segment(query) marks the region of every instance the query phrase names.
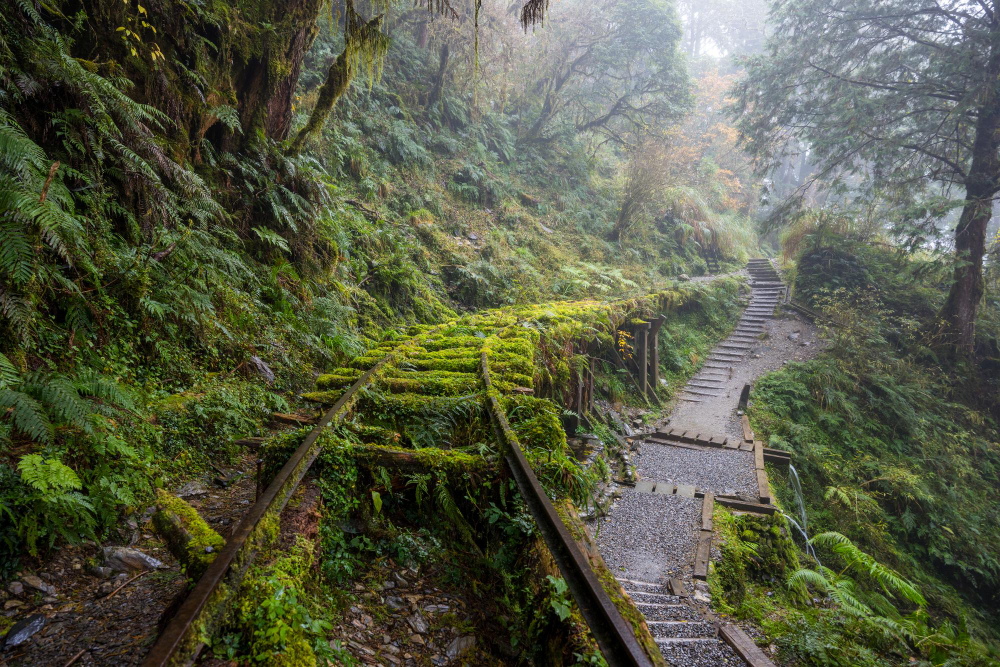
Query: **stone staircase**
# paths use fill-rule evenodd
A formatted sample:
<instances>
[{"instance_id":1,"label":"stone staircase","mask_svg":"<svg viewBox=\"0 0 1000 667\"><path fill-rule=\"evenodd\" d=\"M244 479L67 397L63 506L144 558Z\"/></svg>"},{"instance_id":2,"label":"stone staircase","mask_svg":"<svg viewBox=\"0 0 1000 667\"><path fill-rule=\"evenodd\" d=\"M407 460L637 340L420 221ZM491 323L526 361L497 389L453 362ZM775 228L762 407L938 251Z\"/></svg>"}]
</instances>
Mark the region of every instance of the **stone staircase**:
<instances>
[{"instance_id":1,"label":"stone staircase","mask_svg":"<svg viewBox=\"0 0 1000 667\"><path fill-rule=\"evenodd\" d=\"M769 259L752 259L748 262L747 269L750 276L751 298L732 334L716 346L704 364L700 372L689 381L680 395L680 399L689 402L702 402L705 398L721 396L721 388L729 377L735 364L740 362L759 341L759 337L765 330L767 320L773 318L775 308L781 300L786 287Z\"/></svg>"}]
</instances>

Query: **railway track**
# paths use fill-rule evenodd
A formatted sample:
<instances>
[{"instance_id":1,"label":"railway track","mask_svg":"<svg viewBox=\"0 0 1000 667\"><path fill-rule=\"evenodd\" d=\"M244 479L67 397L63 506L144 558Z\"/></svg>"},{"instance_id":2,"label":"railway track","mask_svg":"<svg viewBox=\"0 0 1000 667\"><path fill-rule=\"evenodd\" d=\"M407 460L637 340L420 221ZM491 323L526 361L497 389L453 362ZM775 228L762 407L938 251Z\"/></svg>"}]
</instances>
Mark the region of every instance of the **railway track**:
<instances>
[{"instance_id":1,"label":"railway track","mask_svg":"<svg viewBox=\"0 0 1000 667\"><path fill-rule=\"evenodd\" d=\"M599 345L614 347L619 329L637 323L640 329L685 301L674 293L653 295L616 304L614 308L596 301L554 304L548 309L495 311L469 316L437 327L411 327L403 338L382 343L348 365L318 377L317 390L304 397L328 407L325 413L269 484L232 533L226 545L188 595L142 662L148 667L193 664L220 625L251 563L269 546L267 524L277 518L319 454L319 438L324 430L343 421L360 399L363 409L376 395L380 411L419 418L422 410L470 402L485 411L505 462L586 623L610 666L663 664L661 656L650 650L649 633L623 615L649 604L653 594L637 590L628 598L616 584L603 583L559 514L529 464L503 407L505 397L534 394L534 359L541 335L528 315L545 320L548 325L588 333L590 340L582 346L592 352ZM576 392L580 409L593 397L592 373L589 383L583 373ZM644 351L641 387L649 387ZM649 629L671 621L650 617Z\"/></svg>"}]
</instances>

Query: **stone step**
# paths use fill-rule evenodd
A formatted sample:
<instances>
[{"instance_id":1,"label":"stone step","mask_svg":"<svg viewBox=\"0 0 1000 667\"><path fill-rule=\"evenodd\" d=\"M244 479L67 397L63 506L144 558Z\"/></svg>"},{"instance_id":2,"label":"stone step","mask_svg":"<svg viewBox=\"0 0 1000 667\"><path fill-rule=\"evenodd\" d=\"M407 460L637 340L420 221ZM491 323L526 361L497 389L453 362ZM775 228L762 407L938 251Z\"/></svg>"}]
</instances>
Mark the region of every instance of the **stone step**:
<instances>
[{"instance_id":1,"label":"stone step","mask_svg":"<svg viewBox=\"0 0 1000 667\"><path fill-rule=\"evenodd\" d=\"M688 394L696 396L707 397L717 397L723 394L715 392L710 392L703 389L694 388L692 389L685 388L683 391Z\"/></svg>"},{"instance_id":2,"label":"stone step","mask_svg":"<svg viewBox=\"0 0 1000 667\"><path fill-rule=\"evenodd\" d=\"M634 590L630 590L626 588L626 593L632 598L634 602L653 603L668 605L680 604L681 600L678 596L664 593L649 592Z\"/></svg>"},{"instance_id":3,"label":"stone step","mask_svg":"<svg viewBox=\"0 0 1000 667\"><path fill-rule=\"evenodd\" d=\"M640 590L643 588L650 588L665 589L666 585L664 584L639 580L630 579L622 577L615 577L616 580L627 590L626 584L632 587L640 587L634 590ZM651 591L655 593L660 591Z\"/></svg>"},{"instance_id":4,"label":"stone step","mask_svg":"<svg viewBox=\"0 0 1000 667\"><path fill-rule=\"evenodd\" d=\"M715 389L716 390L724 388L721 380L715 382L693 379L688 382L687 387L691 387L699 389L711 390Z\"/></svg>"},{"instance_id":5,"label":"stone step","mask_svg":"<svg viewBox=\"0 0 1000 667\"><path fill-rule=\"evenodd\" d=\"M667 621L646 621L651 633L655 639L688 638L714 638L718 635L716 628L713 624L703 621L675 620Z\"/></svg>"},{"instance_id":6,"label":"stone step","mask_svg":"<svg viewBox=\"0 0 1000 667\"><path fill-rule=\"evenodd\" d=\"M742 341L724 341L718 345L717 348L733 349L743 351L749 350L752 346L752 342Z\"/></svg>"},{"instance_id":7,"label":"stone step","mask_svg":"<svg viewBox=\"0 0 1000 667\"><path fill-rule=\"evenodd\" d=\"M721 648L725 646L721 640L715 637L695 637L691 638L669 637L658 637L654 639L666 659L670 660L673 650L684 651L697 647L697 651L709 646ZM686 661L675 664L692 664ZM684 660L688 659L686 655Z\"/></svg>"},{"instance_id":8,"label":"stone step","mask_svg":"<svg viewBox=\"0 0 1000 667\"><path fill-rule=\"evenodd\" d=\"M648 621L646 622L660 620L700 620L700 617L696 611L687 605L683 604L668 604L635 602L635 605Z\"/></svg>"}]
</instances>

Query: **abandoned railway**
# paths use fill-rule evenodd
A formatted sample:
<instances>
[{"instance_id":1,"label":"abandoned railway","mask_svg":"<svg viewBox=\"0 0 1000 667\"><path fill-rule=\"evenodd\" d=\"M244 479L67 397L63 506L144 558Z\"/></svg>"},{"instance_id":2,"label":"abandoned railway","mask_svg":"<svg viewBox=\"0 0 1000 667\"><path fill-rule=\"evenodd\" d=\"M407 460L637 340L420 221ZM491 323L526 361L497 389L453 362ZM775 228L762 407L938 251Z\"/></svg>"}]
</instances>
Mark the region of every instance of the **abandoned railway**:
<instances>
[{"instance_id":1,"label":"abandoned railway","mask_svg":"<svg viewBox=\"0 0 1000 667\"><path fill-rule=\"evenodd\" d=\"M325 447L338 446L335 432L352 432L351 454L389 494L410 484L406 475L479 465L480 475L511 479L579 613L578 621L609 665L769 665L770 660L739 627L713 614L705 581L712 574L714 505L765 515L774 513L764 462L788 463L787 454L765 448L739 416L746 400L744 389L756 376L783 363L788 351L770 343L775 311L785 298L785 287L769 260L750 260L743 288L745 305L736 324L678 390L673 408L614 442L622 466L598 489L605 502L583 522L567 498L560 498L532 467L540 461L520 439L554 438L562 443L544 443L551 451L565 445L564 428L582 433L597 419L598 367L611 366L630 379L631 390L652 406L662 382L659 335L671 314L706 297L707 286L691 283L656 294L620 302L580 301L478 313L436 326L416 326L381 343L345 366L318 377L315 391L303 396L326 411L257 460L254 500L192 586L165 609L159 631L149 635L148 649L131 652L125 661L149 666L188 665L203 661L220 632L233 626L233 611L250 572L274 556L276 545L290 545L285 514ZM490 440L500 458L473 465L469 453L421 447L416 430L432 415L457 412L475 438ZM106 662L84 631L62 653L82 665ZM385 660L351 641L343 649L372 664L421 664L415 650ZM306 417L279 414L279 420L301 426ZM562 357L576 359L574 367L548 368ZM567 409L552 429L552 404ZM267 438L251 438L245 442L267 449ZM525 413L532 416L534 426L524 429ZM437 485L451 483L440 473Z\"/></svg>"}]
</instances>

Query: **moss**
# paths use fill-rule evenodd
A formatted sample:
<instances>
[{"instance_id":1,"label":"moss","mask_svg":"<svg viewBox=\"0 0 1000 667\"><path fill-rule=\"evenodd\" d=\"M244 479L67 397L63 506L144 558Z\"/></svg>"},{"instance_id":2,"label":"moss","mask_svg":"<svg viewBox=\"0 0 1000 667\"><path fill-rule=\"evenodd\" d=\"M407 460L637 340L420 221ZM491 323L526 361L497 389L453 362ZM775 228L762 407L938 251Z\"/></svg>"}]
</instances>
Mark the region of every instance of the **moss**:
<instances>
[{"instance_id":1,"label":"moss","mask_svg":"<svg viewBox=\"0 0 1000 667\"><path fill-rule=\"evenodd\" d=\"M195 509L185 501L159 488L157 492L157 510L153 516L153 523L157 530L164 538L173 555L178 558L188 576L195 580L200 577L225 545L223 538L207 525Z\"/></svg>"}]
</instances>

